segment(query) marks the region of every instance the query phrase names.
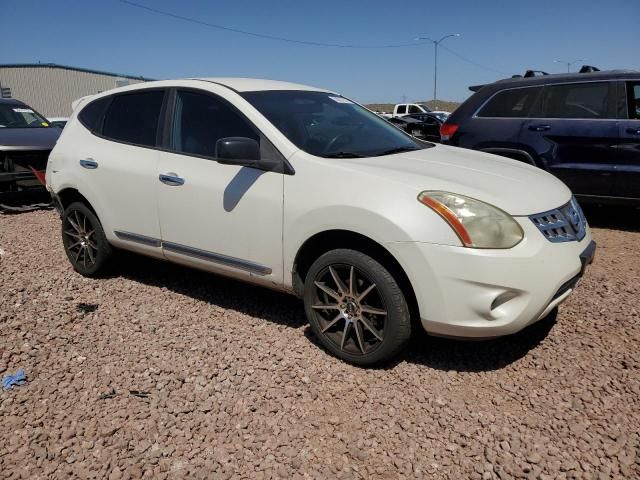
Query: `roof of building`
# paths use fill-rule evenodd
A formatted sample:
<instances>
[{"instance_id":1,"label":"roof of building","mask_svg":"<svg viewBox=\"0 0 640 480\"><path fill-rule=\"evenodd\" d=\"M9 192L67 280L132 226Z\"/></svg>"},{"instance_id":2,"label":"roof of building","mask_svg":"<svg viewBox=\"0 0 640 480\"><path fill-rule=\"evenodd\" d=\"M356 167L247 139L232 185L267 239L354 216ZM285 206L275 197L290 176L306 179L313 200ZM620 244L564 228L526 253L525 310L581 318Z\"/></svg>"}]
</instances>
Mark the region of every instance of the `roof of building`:
<instances>
[{"instance_id":1,"label":"roof of building","mask_svg":"<svg viewBox=\"0 0 640 480\"><path fill-rule=\"evenodd\" d=\"M69 66L52 63L17 63L15 64L0 64L0 68L54 68L67 70L88 73L110 76L131 79L147 81L154 80L141 76L135 76L116 73Z\"/></svg>"}]
</instances>

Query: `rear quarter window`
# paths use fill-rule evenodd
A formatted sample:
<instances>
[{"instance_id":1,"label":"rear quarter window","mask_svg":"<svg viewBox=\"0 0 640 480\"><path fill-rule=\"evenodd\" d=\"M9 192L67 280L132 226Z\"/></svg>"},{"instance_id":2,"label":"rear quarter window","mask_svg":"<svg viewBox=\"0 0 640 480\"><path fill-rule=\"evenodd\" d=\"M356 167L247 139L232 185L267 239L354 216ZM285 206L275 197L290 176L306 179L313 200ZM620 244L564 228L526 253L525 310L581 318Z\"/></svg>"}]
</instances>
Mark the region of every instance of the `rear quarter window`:
<instances>
[{"instance_id":1,"label":"rear quarter window","mask_svg":"<svg viewBox=\"0 0 640 480\"><path fill-rule=\"evenodd\" d=\"M509 118L525 118L529 116L541 93L543 87L527 87L505 90L496 94L480 109L477 115L478 117Z\"/></svg>"},{"instance_id":2,"label":"rear quarter window","mask_svg":"<svg viewBox=\"0 0 640 480\"><path fill-rule=\"evenodd\" d=\"M103 97L87 104L80 112L78 116L79 121L89 130L93 133L97 133L106 107L110 101L112 97Z\"/></svg>"}]
</instances>

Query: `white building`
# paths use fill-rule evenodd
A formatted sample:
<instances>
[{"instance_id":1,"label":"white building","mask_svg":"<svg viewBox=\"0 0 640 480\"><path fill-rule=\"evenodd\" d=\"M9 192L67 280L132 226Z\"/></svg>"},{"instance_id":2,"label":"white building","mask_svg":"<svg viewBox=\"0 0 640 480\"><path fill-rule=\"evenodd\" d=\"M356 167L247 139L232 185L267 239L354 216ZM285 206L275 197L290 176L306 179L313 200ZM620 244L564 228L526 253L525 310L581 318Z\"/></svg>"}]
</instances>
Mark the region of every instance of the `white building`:
<instances>
[{"instance_id":1,"label":"white building","mask_svg":"<svg viewBox=\"0 0 640 480\"><path fill-rule=\"evenodd\" d=\"M68 117L71 112L71 103L78 98L122 86L150 80L146 78L92 70L54 64L0 64L0 96L15 98L24 102L47 117Z\"/></svg>"}]
</instances>

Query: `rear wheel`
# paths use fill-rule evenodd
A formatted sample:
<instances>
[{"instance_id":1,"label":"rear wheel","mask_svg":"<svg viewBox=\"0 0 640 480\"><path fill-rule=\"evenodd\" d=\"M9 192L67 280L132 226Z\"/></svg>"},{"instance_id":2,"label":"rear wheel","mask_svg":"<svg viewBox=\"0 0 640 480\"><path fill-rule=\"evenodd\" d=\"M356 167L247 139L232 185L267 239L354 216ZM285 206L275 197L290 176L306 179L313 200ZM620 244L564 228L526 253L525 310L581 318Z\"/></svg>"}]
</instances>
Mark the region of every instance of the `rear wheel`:
<instances>
[{"instance_id":1,"label":"rear wheel","mask_svg":"<svg viewBox=\"0 0 640 480\"><path fill-rule=\"evenodd\" d=\"M84 203L74 202L65 209L62 220L62 231L63 243L67 256L73 267L79 273L88 277L95 277L105 273L106 265L112 254L112 247L108 242L98 218Z\"/></svg>"},{"instance_id":2,"label":"rear wheel","mask_svg":"<svg viewBox=\"0 0 640 480\"><path fill-rule=\"evenodd\" d=\"M398 354L410 338L411 332L410 312L404 296L392 275L376 260L358 251L345 249L338 249L325 253L314 262L306 276L304 298L306 314L314 333L324 347L339 358L356 365L369 366L388 361Z\"/></svg>"}]
</instances>

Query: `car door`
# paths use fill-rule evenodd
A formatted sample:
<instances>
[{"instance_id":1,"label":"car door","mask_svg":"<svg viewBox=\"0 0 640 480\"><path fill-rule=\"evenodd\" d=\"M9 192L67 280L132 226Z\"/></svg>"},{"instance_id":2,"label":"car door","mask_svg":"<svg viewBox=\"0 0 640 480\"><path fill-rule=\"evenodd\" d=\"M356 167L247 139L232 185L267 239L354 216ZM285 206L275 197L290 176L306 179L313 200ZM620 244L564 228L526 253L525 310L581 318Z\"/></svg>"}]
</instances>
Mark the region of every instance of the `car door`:
<instances>
[{"instance_id":1,"label":"car door","mask_svg":"<svg viewBox=\"0 0 640 480\"><path fill-rule=\"evenodd\" d=\"M640 80L638 81L629 81L624 83L625 99L625 112L619 126L620 140L618 150L619 159L616 171L616 181L613 195L619 197L640 198Z\"/></svg>"},{"instance_id":2,"label":"car door","mask_svg":"<svg viewBox=\"0 0 640 480\"><path fill-rule=\"evenodd\" d=\"M188 89L177 89L172 94L172 127L168 135L168 151L160 155L157 173L158 210L162 235L162 246L166 258L176 262L245 279L251 277L255 282L273 286L281 284L283 279L282 250L283 174L254 168L218 163L216 159L216 143L220 138L235 137L248 137L260 142L261 159L280 155L265 137L226 99L207 91Z\"/></svg>"},{"instance_id":3,"label":"car door","mask_svg":"<svg viewBox=\"0 0 640 480\"><path fill-rule=\"evenodd\" d=\"M159 224L157 214L156 191L156 177L158 154L157 146L159 126L166 90L156 88L145 90L137 90L99 99L83 109L79 118L92 133L85 131L72 147L76 150L71 156L77 158L78 180L80 190L97 210L108 238L115 245L161 257Z\"/></svg>"},{"instance_id":4,"label":"car door","mask_svg":"<svg viewBox=\"0 0 640 480\"><path fill-rule=\"evenodd\" d=\"M616 119L615 96L615 82L586 82L550 85L544 87L539 111L530 113L531 118L524 123L520 136L520 142L531 148L536 154L541 166L560 178L574 193L584 195L603 196L612 195L617 155L618 123Z\"/></svg>"}]
</instances>

